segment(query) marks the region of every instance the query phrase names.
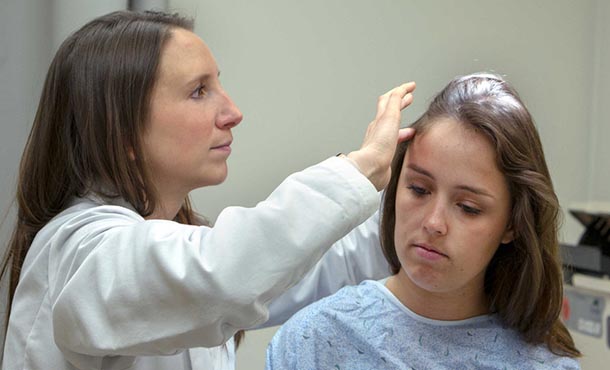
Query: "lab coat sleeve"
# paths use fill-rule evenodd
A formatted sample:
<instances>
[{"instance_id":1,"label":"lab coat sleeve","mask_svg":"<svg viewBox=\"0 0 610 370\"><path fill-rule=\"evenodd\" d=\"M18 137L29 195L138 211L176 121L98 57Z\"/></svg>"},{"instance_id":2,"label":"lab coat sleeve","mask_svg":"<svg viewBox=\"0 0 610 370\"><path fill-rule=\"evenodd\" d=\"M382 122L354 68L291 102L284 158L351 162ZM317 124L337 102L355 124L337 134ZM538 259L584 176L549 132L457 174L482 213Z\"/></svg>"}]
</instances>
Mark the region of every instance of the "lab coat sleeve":
<instances>
[{"instance_id":1,"label":"lab coat sleeve","mask_svg":"<svg viewBox=\"0 0 610 370\"><path fill-rule=\"evenodd\" d=\"M115 210L122 207L101 206L95 211L84 213L64 224L50 243L57 249L50 257L50 270L57 271L50 279L50 298L53 303L53 319L55 342L65 354L94 356L172 354L184 348L217 346L229 339L237 330L258 325L268 320L268 302L298 282L324 254L331 245L373 214L379 203L377 192L370 182L348 163L340 158L332 158L289 177L264 201L253 208L230 207L221 212L214 228L198 227L159 220L134 220L134 216ZM115 214L109 218L110 208Z\"/></svg>"},{"instance_id":2,"label":"lab coat sleeve","mask_svg":"<svg viewBox=\"0 0 610 370\"><path fill-rule=\"evenodd\" d=\"M379 211L336 243L332 247L307 275L297 284L272 302L269 308L270 316L269 320L255 329L283 324L296 312L307 305L334 293L346 285L355 285L366 279L377 280L390 276L389 266L382 252L379 239Z\"/></svg>"}]
</instances>

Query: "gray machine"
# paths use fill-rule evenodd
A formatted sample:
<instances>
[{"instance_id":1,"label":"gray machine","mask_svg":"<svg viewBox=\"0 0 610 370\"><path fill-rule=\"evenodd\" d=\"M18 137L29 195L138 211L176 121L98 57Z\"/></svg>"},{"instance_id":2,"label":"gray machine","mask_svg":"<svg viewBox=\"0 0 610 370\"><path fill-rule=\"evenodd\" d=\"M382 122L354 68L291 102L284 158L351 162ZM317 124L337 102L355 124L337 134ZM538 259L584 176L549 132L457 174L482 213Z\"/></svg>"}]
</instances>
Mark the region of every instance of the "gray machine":
<instances>
[{"instance_id":1,"label":"gray machine","mask_svg":"<svg viewBox=\"0 0 610 370\"><path fill-rule=\"evenodd\" d=\"M586 228L583 233L577 245L561 244L566 280L562 313L563 320L570 331L577 347L584 354L580 361L582 370L597 370L606 369L610 360L610 229L610 207L602 211L582 210L573 209L569 212Z\"/></svg>"},{"instance_id":2,"label":"gray machine","mask_svg":"<svg viewBox=\"0 0 610 370\"><path fill-rule=\"evenodd\" d=\"M586 228L577 245L561 244L561 251L566 271L570 271L599 276L605 275L610 276L610 212L591 212L580 210L570 210L570 213Z\"/></svg>"}]
</instances>

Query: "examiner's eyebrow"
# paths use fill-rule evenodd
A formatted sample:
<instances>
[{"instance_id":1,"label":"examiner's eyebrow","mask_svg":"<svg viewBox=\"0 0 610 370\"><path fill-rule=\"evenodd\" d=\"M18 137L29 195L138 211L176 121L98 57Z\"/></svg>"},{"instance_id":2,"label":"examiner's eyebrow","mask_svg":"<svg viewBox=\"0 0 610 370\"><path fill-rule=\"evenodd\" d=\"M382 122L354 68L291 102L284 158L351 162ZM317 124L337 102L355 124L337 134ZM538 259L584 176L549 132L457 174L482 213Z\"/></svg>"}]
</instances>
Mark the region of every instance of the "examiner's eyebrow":
<instances>
[{"instance_id":1,"label":"examiner's eyebrow","mask_svg":"<svg viewBox=\"0 0 610 370\"><path fill-rule=\"evenodd\" d=\"M206 73L204 74L198 75L195 77L189 80L185 85L188 86L200 81L205 81L209 79L210 78L210 74Z\"/></svg>"},{"instance_id":2,"label":"examiner's eyebrow","mask_svg":"<svg viewBox=\"0 0 610 370\"><path fill-rule=\"evenodd\" d=\"M205 81L209 79L211 75L212 74L207 73L203 73L194 78L190 80L186 83L186 86L189 86L199 81ZM220 77L220 71L217 72L217 77Z\"/></svg>"}]
</instances>

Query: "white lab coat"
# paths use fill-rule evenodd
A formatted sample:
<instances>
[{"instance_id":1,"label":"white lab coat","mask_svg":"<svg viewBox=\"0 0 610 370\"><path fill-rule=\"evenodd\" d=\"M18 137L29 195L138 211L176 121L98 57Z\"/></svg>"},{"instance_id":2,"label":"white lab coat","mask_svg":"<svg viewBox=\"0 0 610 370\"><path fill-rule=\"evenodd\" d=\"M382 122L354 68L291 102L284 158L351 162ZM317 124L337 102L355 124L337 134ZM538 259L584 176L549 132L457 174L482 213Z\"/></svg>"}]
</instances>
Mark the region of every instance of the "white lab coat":
<instances>
[{"instance_id":1,"label":"white lab coat","mask_svg":"<svg viewBox=\"0 0 610 370\"><path fill-rule=\"evenodd\" d=\"M326 253L330 246L372 215L379 206L379 196L370 182L345 160L332 158L287 178L267 199L253 208L230 207L221 212L213 228L185 225L163 220L145 220L126 205L100 204L96 199L80 199L50 222L38 233L27 255L14 299L4 351L3 370L122 369L152 370L209 369L234 370L234 347L232 337L237 330L281 323L301 307L335 291L343 285L367 278L378 278L389 272L378 247L377 222L374 218L363 224Z\"/></svg>"}]
</instances>

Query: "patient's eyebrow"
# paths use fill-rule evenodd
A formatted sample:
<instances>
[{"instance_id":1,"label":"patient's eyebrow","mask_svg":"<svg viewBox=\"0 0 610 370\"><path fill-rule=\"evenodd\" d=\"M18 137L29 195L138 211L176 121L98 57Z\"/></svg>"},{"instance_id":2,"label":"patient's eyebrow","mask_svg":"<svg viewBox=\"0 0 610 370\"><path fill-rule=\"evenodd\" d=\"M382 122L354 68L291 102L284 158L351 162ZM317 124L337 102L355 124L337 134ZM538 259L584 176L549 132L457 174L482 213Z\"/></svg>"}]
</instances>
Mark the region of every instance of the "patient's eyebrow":
<instances>
[{"instance_id":1,"label":"patient's eyebrow","mask_svg":"<svg viewBox=\"0 0 610 370\"><path fill-rule=\"evenodd\" d=\"M467 191L477 195L485 196L487 197L496 198L483 188L476 187L469 185L459 185L454 188L461 190ZM415 164L409 163L407 168L425 176L431 178L429 179L435 180L435 178L430 172L423 168Z\"/></svg>"},{"instance_id":2,"label":"patient's eyebrow","mask_svg":"<svg viewBox=\"0 0 610 370\"><path fill-rule=\"evenodd\" d=\"M480 188L479 188L466 185L460 185L455 188L462 190L463 190L474 193L474 194L488 197L492 198L496 198L485 190Z\"/></svg>"},{"instance_id":3,"label":"patient's eyebrow","mask_svg":"<svg viewBox=\"0 0 610 370\"><path fill-rule=\"evenodd\" d=\"M435 179L433 175L430 172L415 164L410 163L407 167L407 168L419 173L430 178L434 180Z\"/></svg>"}]
</instances>

